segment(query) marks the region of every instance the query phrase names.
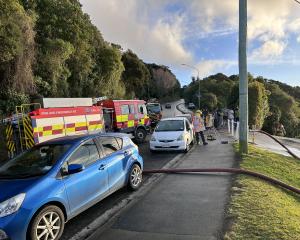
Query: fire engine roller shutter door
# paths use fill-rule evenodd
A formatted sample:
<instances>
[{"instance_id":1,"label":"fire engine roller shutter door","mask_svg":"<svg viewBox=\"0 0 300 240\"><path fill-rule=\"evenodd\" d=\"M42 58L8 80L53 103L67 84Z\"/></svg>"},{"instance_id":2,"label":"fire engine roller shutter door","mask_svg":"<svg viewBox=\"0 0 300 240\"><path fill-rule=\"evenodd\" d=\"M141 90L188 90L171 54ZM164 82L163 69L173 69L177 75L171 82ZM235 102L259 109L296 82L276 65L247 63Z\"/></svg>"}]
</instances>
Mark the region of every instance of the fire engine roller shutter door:
<instances>
[{"instance_id":1,"label":"fire engine roller shutter door","mask_svg":"<svg viewBox=\"0 0 300 240\"><path fill-rule=\"evenodd\" d=\"M95 114L91 115L86 115L86 118L88 127L88 131L90 132L95 131L104 130L104 126L103 121L104 123L103 116L103 115L98 114Z\"/></svg>"},{"instance_id":2,"label":"fire engine roller shutter door","mask_svg":"<svg viewBox=\"0 0 300 240\"><path fill-rule=\"evenodd\" d=\"M32 119L32 124L34 131L34 139L36 144L39 143L56 138L65 136L64 126L64 122L63 117L55 117L53 118L42 118Z\"/></svg>"},{"instance_id":3,"label":"fire engine roller shutter door","mask_svg":"<svg viewBox=\"0 0 300 240\"><path fill-rule=\"evenodd\" d=\"M66 134L66 135L70 135L83 134L89 132L87 131L88 127L87 126L86 115L79 115L77 116L70 116L64 117L65 122Z\"/></svg>"}]
</instances>

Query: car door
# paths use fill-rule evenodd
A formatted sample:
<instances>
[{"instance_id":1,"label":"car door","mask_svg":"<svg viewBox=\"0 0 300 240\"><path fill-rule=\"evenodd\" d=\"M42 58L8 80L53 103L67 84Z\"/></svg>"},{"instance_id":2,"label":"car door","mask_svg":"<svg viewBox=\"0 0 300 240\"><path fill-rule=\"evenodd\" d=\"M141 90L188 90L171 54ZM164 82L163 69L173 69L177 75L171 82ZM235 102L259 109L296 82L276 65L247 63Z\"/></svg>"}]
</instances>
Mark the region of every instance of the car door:
<instances>
[{"instance_id":1,"label":"car door","mask_svg":"<svg viewBox=\"0 0 300 240\"><path fill-rule=\"evenodd\" d=\"M126 169L127 163L130 157L131 153L127 146L124 150L122 147L123 143L122 138L108 137L99 137L98 140L102 146L105 156L104 158L107 163L108 179L108 183L110 191L111 192L113 192L119 189L125 185L126 176L127 172Z\"/></svg>"},{"instance_id":2,"label":"car door","mask_svg":"<svg viewBox=\"0 0 300 240\"><path fill-rule=\"evenodd\" d=\"M72 215L76 215L90 206L94 204L99 201L106 196L109 190L108 185L108 173L105 167L106 163L106 160L101 158L101 151L99 155L99 150L94 140L89 140L77 148L70 156L64 166L66 169L69 164L81 164L84 166L84 170L80 172L66 176L63 179L65 184L69 202L69 204Z\"/></svg>"}]
</instances>

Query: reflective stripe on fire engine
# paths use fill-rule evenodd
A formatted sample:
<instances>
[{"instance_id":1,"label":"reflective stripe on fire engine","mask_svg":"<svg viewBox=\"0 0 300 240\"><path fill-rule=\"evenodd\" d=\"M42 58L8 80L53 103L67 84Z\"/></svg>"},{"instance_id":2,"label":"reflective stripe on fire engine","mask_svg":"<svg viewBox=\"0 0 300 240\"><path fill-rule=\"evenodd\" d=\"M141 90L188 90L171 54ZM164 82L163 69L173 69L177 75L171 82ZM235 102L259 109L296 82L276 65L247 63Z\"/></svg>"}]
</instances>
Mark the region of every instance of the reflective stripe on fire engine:
<instances>
[{"instance_id":1,"label":"reflective stripe on fire engine","mask_svg":"<svg viewBox=\"0 0 300 240\"><path fill-rule=\"evenodd\" d=\"M135 121L133 120L129 120L127 124L128 127L134 127L135 123Z\"/></svg>"},{"instance_id":2,"label":"reflective stripe on fire engine","mask_svg":"<svg viewBox=\"0 0 300 240\"><path fill-rule=\"evenodd\" d=\"M128 115L118 115L116 116L117 122L117 127L120 128L134 127L140 125L145 125L149 119L150 118L146 115L145 115L141 118L134 120L128 120ZM125 120L126 118L126 122Z\"/></svg>"},{"instance_id":3,"label":"reflective stripe on fire engine","mask_svg":"<svg viewBox=\"0 0 300 240\"><path fill-rule=\"evenodd\" d=\"M23 119L24 133L25 137L25 141L26 147L27 149L33 147L35 143L34 144L34 139L33 130L32 126L31 119L29 116L25 116Z\"/></svg>"},{"instance_id":4,"label":"reflective stripe on fire engine","mask_svg":"<svg viewBox=\"0 0 300 240\"><path fill-rule=\"evenodd\" d=\"M15 144L13 140L13 130L12 125L8 124L10 125L7 125L6 130L6 145L9 153L13 153L16 149L15 148Z\"/></svg>"},{"instance_id":5,"label":"reflective stripe on fire engine","mask_svg":"<svg viewBox=\"0 0 300 240\"><path fill-rule=\"evenodd\" d=\"M97 130L102 129L103 126L102 121L89 121L87 125L86 122L70 123L66 124L66 129L62 124L47 126L40 127L34 128L34 133L39 134L39 136L47 136L61 134L64 132L65 129L66 133L73 133L79 131L85 131L83 130L93 131Z\"/></svg>"},{"instance_id":6,"label":"reflective stripe on fire engine","mask_svg":"<svg viewBox=\"0 0 300 240\"><path fill-rule=\"evenodd\" d=\"M117 122L127 122L128 120L128 115L117 115L116 118Z\"/></svg>"}]
</instances>

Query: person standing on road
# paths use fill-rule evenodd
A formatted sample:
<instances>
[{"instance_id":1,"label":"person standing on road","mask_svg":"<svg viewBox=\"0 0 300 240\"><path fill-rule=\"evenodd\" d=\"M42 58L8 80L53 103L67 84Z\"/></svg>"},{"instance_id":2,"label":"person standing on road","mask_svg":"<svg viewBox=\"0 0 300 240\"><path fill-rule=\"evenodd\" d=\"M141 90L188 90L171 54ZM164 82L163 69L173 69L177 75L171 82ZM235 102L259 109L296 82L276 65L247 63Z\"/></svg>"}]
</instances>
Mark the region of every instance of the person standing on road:
<instances>
[{"instance_id":1,"label":"person standing on road","mask_svg":"<svg viewBox=\"0 0 300 240\"><path fill-rule=\"evenodd\" d=\"M201 118L202 112L199 110L197 110L195 116L193 118L193 122L194 128L197 144L199 144L199 135L200 135L204 146L208 144L205 139L203 131L205 130L204 121L202 117Z\"/></svg>"}]
</instances>

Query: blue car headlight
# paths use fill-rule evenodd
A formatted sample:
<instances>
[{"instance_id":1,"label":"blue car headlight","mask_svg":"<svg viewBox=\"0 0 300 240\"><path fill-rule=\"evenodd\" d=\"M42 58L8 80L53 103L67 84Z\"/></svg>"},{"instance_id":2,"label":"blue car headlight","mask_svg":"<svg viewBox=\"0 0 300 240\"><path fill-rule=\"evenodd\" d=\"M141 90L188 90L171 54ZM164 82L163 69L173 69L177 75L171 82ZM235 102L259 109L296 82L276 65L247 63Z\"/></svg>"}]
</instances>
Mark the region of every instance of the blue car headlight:
<instances>
[{"instance_id":1,"label":"blue car headlight","mask_svg":"<svg viewBox=\"0 0 300 240\"><path fill-rule=\"evenodd\" d=\"M0 217L4 217L8 215L12 214L19 210L24 200L26 194L25 193L21 193L1 203L0 204Z\"/></svg>"}]
</instances>

